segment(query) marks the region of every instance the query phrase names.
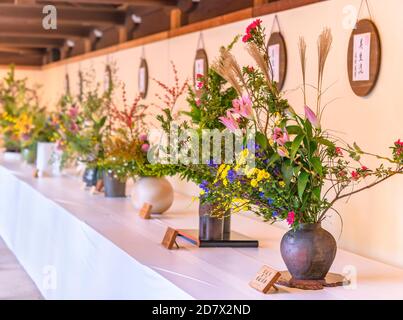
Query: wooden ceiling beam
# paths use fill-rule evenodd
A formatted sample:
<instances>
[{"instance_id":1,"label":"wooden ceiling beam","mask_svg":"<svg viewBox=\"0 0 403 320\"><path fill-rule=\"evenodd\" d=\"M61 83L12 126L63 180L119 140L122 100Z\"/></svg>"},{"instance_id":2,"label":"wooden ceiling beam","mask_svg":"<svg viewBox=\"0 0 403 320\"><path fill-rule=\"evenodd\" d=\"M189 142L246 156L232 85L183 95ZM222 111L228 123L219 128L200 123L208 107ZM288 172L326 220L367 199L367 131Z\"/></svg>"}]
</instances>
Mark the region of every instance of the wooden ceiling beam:
<instances>
[{"instance_id":1,"label":"wooden ceiling beam","mask_svg":"<svg viewBox=\"0 0 403 320\"><path fill-rule=\"evenodd\" d=\"M78 4L104 4L102 5L108 4L115 5L126 4L140 6L155 6L159 7L166 6L176 6L178 1L176 0L68 0L69 3ZM52 0L49 2L58 3L64 3L67 1L65 0ZM40 1L43 2L45 1Z\"/></svg>"},{"instance_id":2,"label":"wooden ceiling beam","mask_svg":"<svg viewBox=\"0 0 403 320\"><path fill-rule=\"evenodd\" d=\"M56 39L48 38L37 37L15 36L0 36L0 46L16 47L21 48L44 48L59 47L63 46L65 41L61 37L60 39L54 38Z\"/></svg>"},{"instance_id":3,"label":"wooden ceiling beam","mask_svg":"<svg viewBox=\"0 0 403 320\"><path fill-rule=\"evenodd\" d=\"M124 25L127 12L120 10L105 8L69 7L60 5L56 5L57 13L57 26L64 25L79 25L83 26L94 25L99 26L120 25ZM20 5L0 4L0 21L3 23L7 22L13 25L29 22L37 24L42 27L42 21L45 16L42 11L43 9L43 5Z\"/></svg>"},{"instance_id":4,"label":"wooden ceiling beam","mask_svg":"<svg viewBox=\"0 0 403 320\"><path fill-rule=\"evenodd\" d=\"M42 25L32 24L16 24L12 26L0 20L0 36L17 37L38 37L46 39L58 39L62 38L69 39L84 38L88 37L90 33L93 29L92 27L72 26L58 26L58 30L45 30Z\"/></svg>"},{"instance_id":5,"label":"wooden ceiling beam","mask_svg":"<svg viewBox=\"0 0 403 320\"><path fill-rule=\"evenodd\" d=\"M44 54L44 50L39 49L21 48L15 47L11 47L0 45L0 52L3 53L10 53L20 55L30 55L37 56L37 55L41 56Z\"/></svg>"}]
</instances>

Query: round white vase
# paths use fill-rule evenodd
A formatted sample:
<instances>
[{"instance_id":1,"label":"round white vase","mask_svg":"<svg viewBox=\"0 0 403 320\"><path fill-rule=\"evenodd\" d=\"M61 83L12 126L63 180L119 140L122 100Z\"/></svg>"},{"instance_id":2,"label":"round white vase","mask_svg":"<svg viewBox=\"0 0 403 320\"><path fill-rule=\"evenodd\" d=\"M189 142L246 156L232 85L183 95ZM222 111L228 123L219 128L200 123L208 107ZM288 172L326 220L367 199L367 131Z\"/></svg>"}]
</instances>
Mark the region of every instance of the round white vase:
<instances>
[{"instance_id":1,"label":"round white vase","mask_svg":"<svg viewBox=\"0 0 403 320\"><path fill-rule=\"evenodd\" d=\"M61 169L61 153L57 149L55 143L47 142L39 142L37 145L37 152L36 167L38 171L38 176L56 176L60 175Z\"/></svg>"},{"instance_id":2,"label":"round white vase","mask_svg":"<svg viewBox=\"0 0 403 320\"><path fill-rule=\"evenodd\" d=\"M152 205L151 213L160 214L166 211L170 208L172 204L174 199L174 195L173 188L169 181L165 177L160 178L152 177L143 177L136 181L132 189L131 196L131 200L133 205L136 210L140 210L146 203Z\"/></svg>"}]
</instances>

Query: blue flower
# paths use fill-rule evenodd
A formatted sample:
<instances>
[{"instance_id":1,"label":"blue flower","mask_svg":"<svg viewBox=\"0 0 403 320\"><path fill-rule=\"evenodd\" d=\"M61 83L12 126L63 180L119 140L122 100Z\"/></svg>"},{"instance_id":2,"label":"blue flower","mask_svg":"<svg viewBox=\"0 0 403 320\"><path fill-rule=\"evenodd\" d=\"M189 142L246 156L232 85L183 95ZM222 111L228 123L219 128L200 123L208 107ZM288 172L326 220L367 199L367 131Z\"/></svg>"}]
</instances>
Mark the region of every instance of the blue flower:
<instances>
[{"instance_id":1,"label":"blue flower","mask_svg":"<svg viewBox=\"0 0 403 320\"><path fill-rule=\"evenodd\" d=\"M204 180L199 186L205 193L208 193L209 192L208 183L209 185L208 181Z\"/></svg>"},{"instance_id":2,"label":"blue flower","mask_svg":"<svg viewBox=\"0 0 403 320\"><path fill-rule=\"evenodd\" d=\"M237 174L234 170L230 169L232 170L229 170L227 174L227 178L230 183L233 183L237 178Z\"/></svg>"},{"instance_id":3,"label":"blue flower","mask_svg":"<svg viewBox=\"0 0 403 320\"><path fill-rule=\"evenodd\" d=\"M274 201L273 200L272 198L268 198L268 204L271 205L272 205Z\"/></svg>"},{"instance_id":4,"label":"blue flower","mask_svg":"<svg viewBox=\"0 0 403 320\"><path fill-rule=\"evenodd\" d=\"M277 211L273 211L272 213L272 217L277 217L278 216L278 212Z\"/></svg>"}]
</instances>

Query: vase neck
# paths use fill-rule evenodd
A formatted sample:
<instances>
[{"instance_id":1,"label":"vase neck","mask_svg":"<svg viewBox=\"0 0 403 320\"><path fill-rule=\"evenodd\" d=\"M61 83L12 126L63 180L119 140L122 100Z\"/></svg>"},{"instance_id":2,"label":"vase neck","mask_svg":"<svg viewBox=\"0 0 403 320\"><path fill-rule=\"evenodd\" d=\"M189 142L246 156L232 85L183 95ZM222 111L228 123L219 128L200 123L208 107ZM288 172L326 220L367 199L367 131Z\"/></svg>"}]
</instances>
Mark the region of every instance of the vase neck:
<instances>
[{"instance_id":1,"label":"vase neck","mask_svg":"<svg viewBox=\"0 0 403 320\"><path fill-rule=\"evenodd\" d=\"M301 230L313 230L321 228L321 223L302 223L301 225L300 223L298 229Z\"/></svg>"}]
</instances>

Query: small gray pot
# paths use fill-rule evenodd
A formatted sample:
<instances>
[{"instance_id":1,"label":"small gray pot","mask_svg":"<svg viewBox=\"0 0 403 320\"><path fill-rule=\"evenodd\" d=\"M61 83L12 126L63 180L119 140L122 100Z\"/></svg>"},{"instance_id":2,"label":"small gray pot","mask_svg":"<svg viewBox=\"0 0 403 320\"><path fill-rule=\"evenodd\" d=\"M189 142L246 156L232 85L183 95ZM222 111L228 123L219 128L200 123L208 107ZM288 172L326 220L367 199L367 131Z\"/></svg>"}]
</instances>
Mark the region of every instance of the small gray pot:
<instances>
[{"instance_id":1,"label":"small gray pot","mask_svg":"<svg viewBox=\"0 0 403 320\"><path fill-rule=\"evenodd\" d=\"M103 174L104 188L104 192L106 197L126 197L125 190L126 192L126 182L121 182L121 181L114 177L113 173L104 172Z\"/></svg>"}]
</instances>

